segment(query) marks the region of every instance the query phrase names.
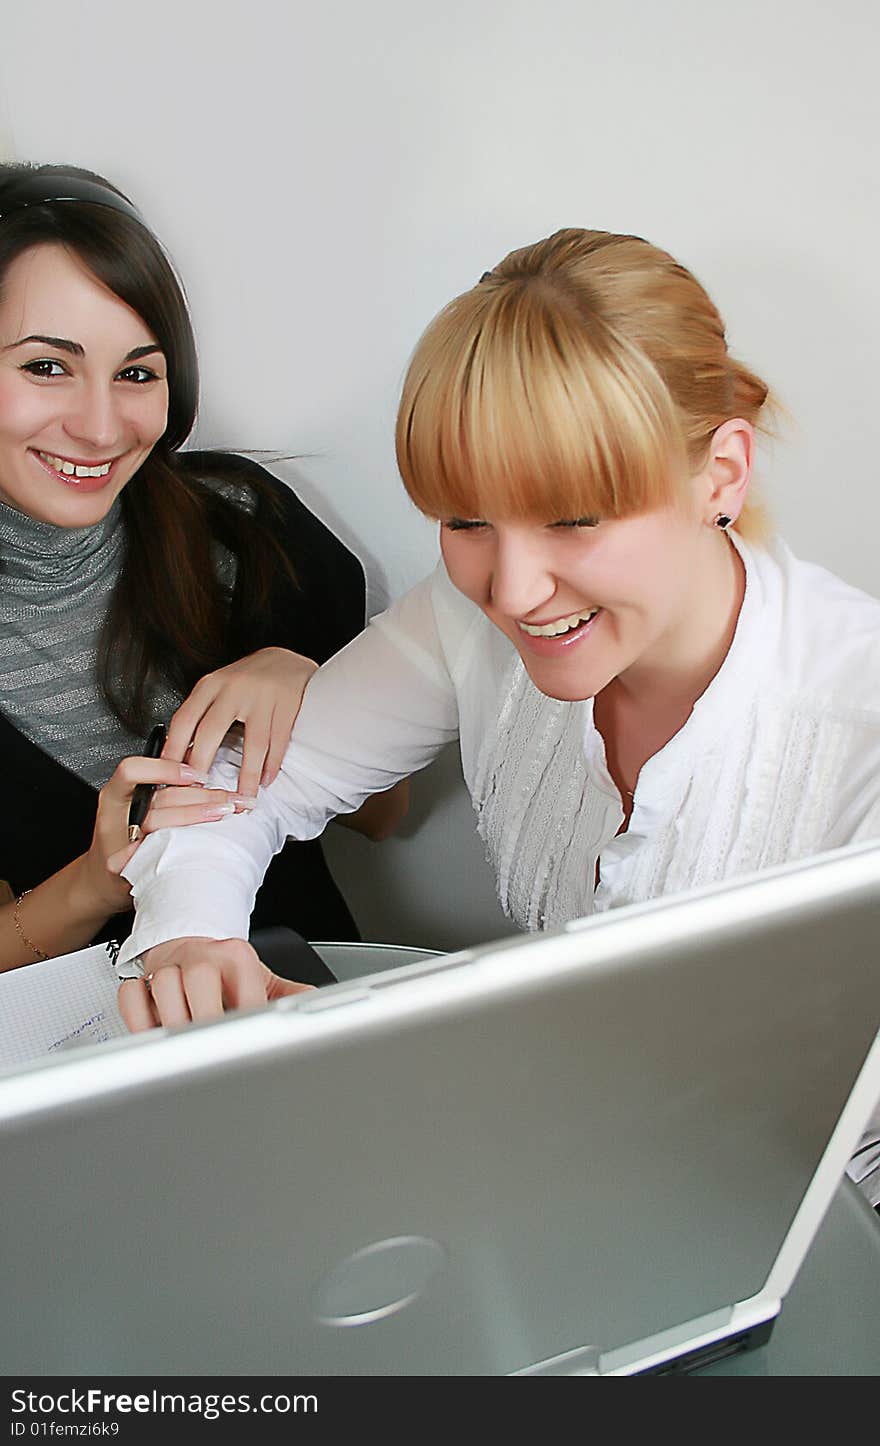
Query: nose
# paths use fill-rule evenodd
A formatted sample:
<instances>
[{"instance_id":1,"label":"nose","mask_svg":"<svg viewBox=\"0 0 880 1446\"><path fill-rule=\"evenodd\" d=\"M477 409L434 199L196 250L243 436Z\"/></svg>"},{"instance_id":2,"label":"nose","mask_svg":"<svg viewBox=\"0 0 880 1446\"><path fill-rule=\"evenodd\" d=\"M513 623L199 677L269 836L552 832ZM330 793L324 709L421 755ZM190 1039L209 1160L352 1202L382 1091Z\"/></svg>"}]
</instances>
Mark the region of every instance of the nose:
<instances>
[{"instance_id":1,"label":"nose","mask_svg":"<svg viewBox=\"0 0 880 1446\"><path fill-rule=\"evenodd\" d=\"M497 610L510 618L525 619L552 600L557 588L557 581L534 528L517 528L498 525L495 532L495 547L490 588L491 601Z\"/></svg>"},{"instance_id":2,"label":"nose","mask_svg":"<svg viewBox=\"0 0 880 1446\"><path fill-rule=\"evenodd\" d=\"M65 420L65 430L72 440L86 444L92 449L103 454L110 454L118 444L121 433L121 424L117 401L108 384L96 380L84 383L76 398L76 403Z\"/></svg>"}]
</instances>

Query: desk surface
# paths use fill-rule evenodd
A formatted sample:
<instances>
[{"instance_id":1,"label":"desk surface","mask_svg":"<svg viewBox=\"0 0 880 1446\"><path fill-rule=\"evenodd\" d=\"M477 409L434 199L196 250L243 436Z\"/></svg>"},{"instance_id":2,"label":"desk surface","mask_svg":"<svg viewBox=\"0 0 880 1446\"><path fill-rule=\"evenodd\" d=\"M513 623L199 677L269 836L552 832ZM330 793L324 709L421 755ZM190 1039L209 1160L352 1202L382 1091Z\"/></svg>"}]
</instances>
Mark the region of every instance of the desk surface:
<instances>
[{"instance_id":1,"label":"desk surface","mask_svg":"<svg viewBox=\"0 0 880 1446\"><path fill-rule=\"evenodd\" d=\"M694 1373L701 1375L880 1375L880 1217L847 1179L839 1189L785 1303L767 1345Z\"/></svg>"}]
</instances>

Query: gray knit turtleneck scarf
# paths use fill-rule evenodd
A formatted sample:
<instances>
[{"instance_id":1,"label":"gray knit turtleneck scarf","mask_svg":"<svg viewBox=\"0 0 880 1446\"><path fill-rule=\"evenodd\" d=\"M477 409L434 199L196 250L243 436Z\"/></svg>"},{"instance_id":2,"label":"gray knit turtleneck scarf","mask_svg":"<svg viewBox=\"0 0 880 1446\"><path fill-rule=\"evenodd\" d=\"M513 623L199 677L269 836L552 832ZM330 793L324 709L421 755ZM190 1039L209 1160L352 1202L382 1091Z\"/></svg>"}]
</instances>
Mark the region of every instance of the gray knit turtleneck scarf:
<instances>
[{"instance_id":1,"label":"gray knit turtleneck scarf","mask_svg":"<svg viewBox=\"0 0 880 1446\"><path fill-rule=\"evenodd\" d=\"M109 710L94 680L99 631L122 563L124 539L118 500L103 520L92 527L67 529L33 519L0 502L0 710L25 736L88 783L100 788L123 756L140 751L144 740L127 732ZM166 689L152 701L155 717L166 719L182 699Z\"/></svg>"}]
</instances>

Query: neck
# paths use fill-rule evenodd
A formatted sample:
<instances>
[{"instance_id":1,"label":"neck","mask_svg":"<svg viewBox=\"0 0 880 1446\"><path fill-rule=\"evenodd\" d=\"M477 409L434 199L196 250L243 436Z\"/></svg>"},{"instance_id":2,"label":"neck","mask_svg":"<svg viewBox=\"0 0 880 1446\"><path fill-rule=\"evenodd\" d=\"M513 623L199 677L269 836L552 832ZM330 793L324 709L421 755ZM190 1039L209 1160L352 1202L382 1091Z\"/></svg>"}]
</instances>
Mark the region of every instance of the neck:
<instances>
[{"instance_id":1,"label":"neck","mask_svg":"<svg viewBox=\"0 0 880 1446\"><path fill-rule=\"evenodd\" d=\"M106 515L96 523L85 527L69 528L35 518L14 508L0 500L0 566L5 577L13 575L39 577L52 584L62 576L58 569L70 571L106 554L115 556L122 543L121 508L118 498Z\"/></svg>"}]
</instances>

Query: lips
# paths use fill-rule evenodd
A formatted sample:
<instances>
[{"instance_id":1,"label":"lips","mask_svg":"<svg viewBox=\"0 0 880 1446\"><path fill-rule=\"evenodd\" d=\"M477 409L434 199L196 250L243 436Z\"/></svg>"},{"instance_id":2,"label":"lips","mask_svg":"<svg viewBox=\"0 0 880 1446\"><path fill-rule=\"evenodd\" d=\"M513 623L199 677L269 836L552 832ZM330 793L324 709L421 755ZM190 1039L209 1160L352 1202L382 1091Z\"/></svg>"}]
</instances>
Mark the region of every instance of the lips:
<instances>
[{"instance_id":1,"label":"lips","mask_svg":"<svg viewBox=\"0 0 880 1446\"><path fill-rule=\"evenodd\" d=\"M31 449L32 453L45 471L58 482L77 491L90 493L100 490L107 485L114 472L118 458L106 459L92 462L64 457L41 450Z\"/></svg>"},{"instance_id":2,"label":"lips","mask_svg":"<svg viewBox=\"0 0 880 1446\"><path fill-rule=\"evenodd\" d=\"M550 657L563 655L572 647L587 637L601 622L603 610L599 608L569 615L546 624L528 625L518 622L517 631L521 646L528 652L540 656Z\"/></svg>"},{"instance_id":3,"label":"lips","mask_svg":"<svg viewBox=\"0 0 880 1446\"><path fill-rule=\"evenodd\" d=\"M582 623L589 622L600 609L594 608L575 613L566 617L554 620L544 624L527 624L521 621L516 625L530 637L554 637L562 635L576 628Z\"/></svg>"}]
</instances>

